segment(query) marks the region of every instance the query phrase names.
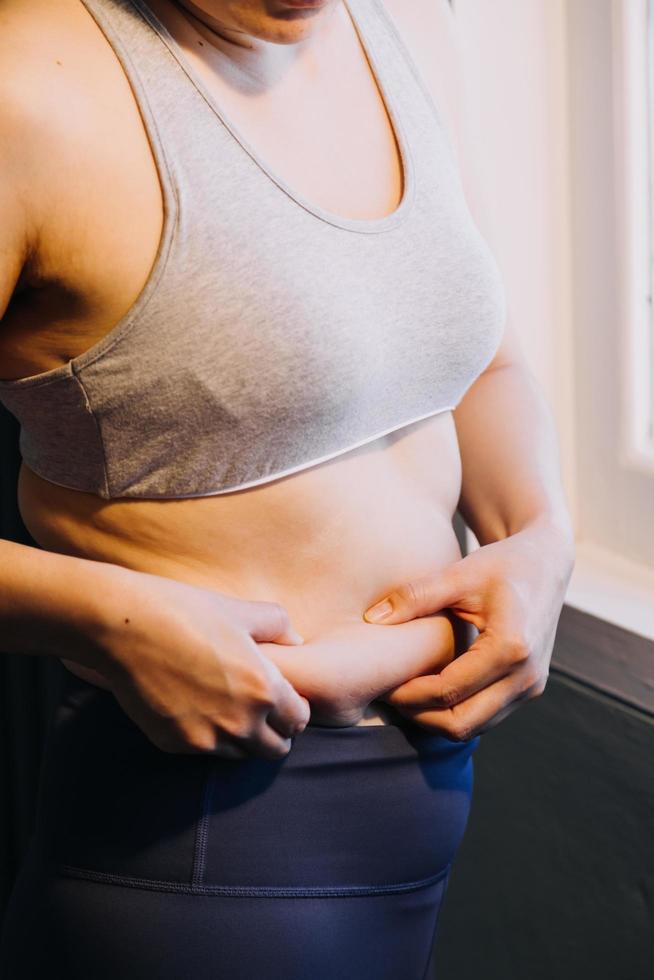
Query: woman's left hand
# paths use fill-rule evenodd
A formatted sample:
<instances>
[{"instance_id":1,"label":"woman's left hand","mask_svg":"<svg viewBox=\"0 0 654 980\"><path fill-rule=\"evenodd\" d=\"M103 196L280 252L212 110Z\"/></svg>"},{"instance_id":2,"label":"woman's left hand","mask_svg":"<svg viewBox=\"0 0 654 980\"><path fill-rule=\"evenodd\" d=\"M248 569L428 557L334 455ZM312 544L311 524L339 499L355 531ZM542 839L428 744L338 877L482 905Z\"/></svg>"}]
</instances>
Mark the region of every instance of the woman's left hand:
<instances>
[{"instance_id":1,"label":"woman's left hand","mask_svg":"<svg viewBox=\"0 0 654 980\"><path fill-rule=\"evenodd\" d=\"M421 726L435 729L454 741L465 741L494 727L524 701L540 695L545 689L558 621L574 564L574 546L571 534L544 520L536 521L511 536L486 545L434 573L403 584L385 597L392 607L383 619L372 619L372 606L364 614L367 621L385 625L405 622L448 608L462 619L474 625L479 632L467 650L435 674L416 677L388 691L380 698Z\"/></svg>"}]
</instances>

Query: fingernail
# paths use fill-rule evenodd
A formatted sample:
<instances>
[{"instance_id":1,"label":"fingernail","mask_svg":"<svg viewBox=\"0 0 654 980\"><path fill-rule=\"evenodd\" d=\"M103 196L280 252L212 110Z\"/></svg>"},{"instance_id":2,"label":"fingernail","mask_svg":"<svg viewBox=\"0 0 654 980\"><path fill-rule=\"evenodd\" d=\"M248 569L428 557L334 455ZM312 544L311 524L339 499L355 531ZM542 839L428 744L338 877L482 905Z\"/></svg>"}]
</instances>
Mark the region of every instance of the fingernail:
<instances>
[{"instance_id":1,"label":"fingernail","mask_svg":"<svg viewBox=\"0 0 654 980\"><path fill-rule=\"evenodd\" d=\"M364 615L365 615L366 619L376 622L388 617L392 613L393 609L392 605L387 599L367 609Z\"/></svg>"},{"instance_id":2,"label":"fingernail","mask_svg":"<svg viewBox=\"0 0 654 980\"><path fill-rule=\"evenodd\" d=\"M304 638L295 630L291 628L288 633L289 637L293 643L302 644L304 643Z\"/></svg>"}]
</instances>

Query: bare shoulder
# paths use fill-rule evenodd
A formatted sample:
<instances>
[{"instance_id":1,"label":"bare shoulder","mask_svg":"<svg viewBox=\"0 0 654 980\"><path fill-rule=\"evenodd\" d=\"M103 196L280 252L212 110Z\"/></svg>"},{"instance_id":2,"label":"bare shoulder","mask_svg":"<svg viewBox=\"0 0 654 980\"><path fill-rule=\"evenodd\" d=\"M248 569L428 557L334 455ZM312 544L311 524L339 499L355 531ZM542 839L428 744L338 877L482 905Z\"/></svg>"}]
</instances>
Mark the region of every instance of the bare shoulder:
<instances>
[{"instance_id":1,"label":"bare shoulder","mask_svg":"<svg viewBox=\"0 0 654 980\"><path fill-rule=\"evenodd\" d=\"M96 72L98 31L80 0L0 0L0 124L2 137L13 136L20 137L19 143L27 165L29 155L39 158L42 168L52 156L52 151L70 144L83 131L88 121L98 111L91 83Z\"/></svg>"},{"instance_id":2,"label":"bare shoulder","mask_svg":"<svg viewBox=\"0 0 654 980\"><path fill-rule=\"evenodd\" d=\"M133 172L147 154L147 141L141 144L140 118L123 71L98 27L81 0L0 0L0 239L0 318L4 315L20 277L20 284L64 283L72 289L71 275L96 274L95 255L88 247L88 222L100 220L110 205L98 191L129 170ZM86 288L87 283L75 280L75 290ZM80 265L82 251L87 261Z\"/></svg>"},{"instance_id":3,"label":"bare shoulder","mask_svg":"<svg viewBox=\"0 0 654 980\"><path fill-rule=\"evenodd\" d=\"M71 25L79 15L81 6L77 0L0 0L0 61L2 68L0 75L0 121L3 126L22 126L22 137L29 137L31 124L37 121L41 126L51 115L54 106L59 106L68 81L65 65L75 54L75 35L71 30ZM65 115L59 110L52 122L57 121ZM35 126L33 136L39 131Z\"/></svg>"},{"instance_id":4,"label":"bare shoulder","mask_svg":"<svg viewBox=\"0 0 654 980\"><path fill-rule=\"evenodd\" d=\"M31 214L30 199L30 173L33 163L30 133L32 127L30 122L31 54L29 39L30 26L33 22L31 5L14 0L0 0L0 63L3 69L0 73L0 319L4 314L34 245L35 227Z\"/></svg>"},{"instance_id":5,"label":"bare shoulder","mask_svg":"<svg viewBox=\"0 0 654 980\"><path fill-rule=\"evenodd\" d=\"M70 97L72 86L62 70L65 56L72 50L69 20L76 12L77 0L0 0L0 190L0 318L4 315L12 295L38 249L44 215L48 207L47 188L52 186L53 170L58 160L57 147L65 146L70 135L71 119L76 119L75 107Z\"/></svg>"}]
</instances>

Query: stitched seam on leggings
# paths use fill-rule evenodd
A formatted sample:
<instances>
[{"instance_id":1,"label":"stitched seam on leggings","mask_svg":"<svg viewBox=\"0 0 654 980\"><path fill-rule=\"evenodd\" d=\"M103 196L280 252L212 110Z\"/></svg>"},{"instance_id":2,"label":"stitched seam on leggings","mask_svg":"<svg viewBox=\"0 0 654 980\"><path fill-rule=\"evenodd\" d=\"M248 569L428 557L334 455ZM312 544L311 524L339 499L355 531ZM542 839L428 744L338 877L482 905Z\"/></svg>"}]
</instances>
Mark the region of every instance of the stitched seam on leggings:
<instances>
[{"instance_id":1,"label":"stitched seam on leggings","mask_svg":"<svg viewBox=\"0 0 654 980\"><path fill-rule=\"evenodd\" d=\"M427 960L424 973L421 980L429 980L429 975L433 957L436 937L441 914L445 899L448 881L452 866L451 862L447 868L447 872L443 886L432 933L429 950L429 954Z\"/></svg>"},{"instance_id":2,"label":"stitched seam on leggings","mask_svg":"<svg viewBox=\"0 0 654 980\"><path fill-rule=\"evenodd\" d=\"M61 865L55 870L65 876L99 882L149 890L189 894L240 897L284 897L288 898L380 896L392 894L412 892L438 883L448 873L449 865L436 874L421 880L386 885L360 886L356 885L340 886L275 887L271 886L227 886L203 884L188 884L127 876L98 871L67 865Z\"/></svg>"},{"instance_id":3,"label":"stitched seam on leggings","mask_svg":"<svg viewBox=\"0 0 654 980\"><path fill-rule=\"evenodd\" d=\"M213 766L211 763L205 778L200 813L196 828L195 842L191 880L191 885L201 885L204 876L206 849L208 832L209 810L212 797L213 783Z\"/></svg>"}]
</instances>

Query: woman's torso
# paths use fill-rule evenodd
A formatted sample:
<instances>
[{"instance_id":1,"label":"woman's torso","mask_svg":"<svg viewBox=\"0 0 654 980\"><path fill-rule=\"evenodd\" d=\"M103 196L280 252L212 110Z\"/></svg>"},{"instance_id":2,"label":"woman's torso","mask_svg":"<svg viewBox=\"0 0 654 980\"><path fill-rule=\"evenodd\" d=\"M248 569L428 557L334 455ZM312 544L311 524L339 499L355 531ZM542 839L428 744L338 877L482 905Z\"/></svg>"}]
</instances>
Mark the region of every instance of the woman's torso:
<instances>
[{"instance_id":1,"label":"woman's torso","mask_svg":"<svg viewBox=\"0 0 654 980\"><path fill-rule=\"evenodd\" d=\"M452 413L446 411L412 424L326 462L240 492L189 499L108 501L44 481L24 464L19 479L19 505L24 522L35 540L44 548L160 574L250 599L282 602L307 643L338 626L339 643L347 642L353 652L371 642L371 627L361 619L366 606L399 583L455 561L461 554L451 523L461 487L461 464ZM32 98L36 122L47 121L49 153L39 180L44 220L38 266L13 301L0 332L1 377L15 379L60 366L101 339L135 302L153 265L164 221L158 176L133 95L112 49L80 2L68 0L51 11L38 3L32 16L35 64ZM360 218L378 218L396 209L402 193L402 167L383 103L339 3L322 56L333 50L333 72L328 57L321 57L318 74L310 61L285 81L283 89L255 100L252 106L199 64L206 83L273 168L307 198L334 213ZM287 126L282 142L272 121L291 107L297 119L296 140L289 144ZM342 170L320 149L336 140L351 147ZM158 0L150 5L171 30L180 31L180 14ZM408 624L392 627L399 657L413 634ZM320 98L321 115L311 112L311 98ZM442 628L434 622L434 640L442 643ZM371 711L363 723L385 719Z\"/></svg>"}]
</instances>

